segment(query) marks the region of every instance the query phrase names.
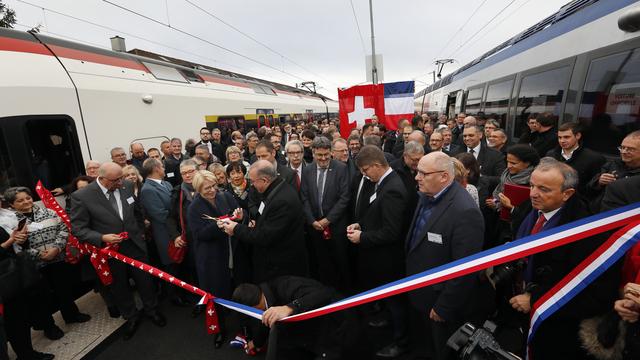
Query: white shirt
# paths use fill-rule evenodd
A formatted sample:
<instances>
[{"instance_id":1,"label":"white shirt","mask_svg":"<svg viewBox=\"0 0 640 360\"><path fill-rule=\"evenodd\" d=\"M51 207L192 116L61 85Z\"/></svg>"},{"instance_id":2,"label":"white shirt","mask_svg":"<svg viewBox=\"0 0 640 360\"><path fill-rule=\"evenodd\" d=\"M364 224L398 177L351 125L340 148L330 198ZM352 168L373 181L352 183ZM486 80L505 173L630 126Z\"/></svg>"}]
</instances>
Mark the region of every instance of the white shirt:
<instances>
[{"instance_id":1,"label":"white shirt","mask_svg":"<svg viewBox=\"0 0 640 360\"><path fill-rule=\"evenodd\" d=\"M379 185L380 184L381 184L384 179L385 178L393 171L391 167L389 167L386 171L381 177L378 181L375 186L376 192Z\"/></svg>"},{"instance_id":2,"label":"white shirt","mask_svg":"<svg viewBox=\"0 0 640 360\"><path fill-rule=\"evenodd\" d=\"M473 149L473 155L477 160L481 147L481 143L480 143L474 148ZM467 148L467 152L469 152L470 148Z\"/></svg>"},{"instance_id":3,"label":"white shirt","mask_svg":"<svg viewBox=\"0 0 640 360\"><path fill-rule=\"evenodd\" d=\"M115 196L119 214L120 219L123 220L123 211L122 202L121 202L119 189L117 189L113 191L113 196ZM98 185L107 199L108 201L110 195L108 192L109 190L101 184L100 179L99 177L97 180Z\"/></svg>"},{"instance_id":4,"label":"white shirt","mask_svg":"<svg viewBox=\"0 0 640 360\"><path fill-rule=\"evenodd\" d=\"M580 146L576 146L576 147L572 149L567 153L566 154L564 149L561 150L561 155L565 160L569 160L571 159L573 154L579 147Z\"/></svg>"},{"instance_id":5,"label":"white shirt","mask_svg":"<svg viewBox=\"0 0 640 360\"><path fill-rule=\"evenodd\" d=\"M558 208L558 209L548 212L542 212L546 220L547 223L561 208ZM540 210L539 213L541 212Z\"/></svg>"}]
</instances>

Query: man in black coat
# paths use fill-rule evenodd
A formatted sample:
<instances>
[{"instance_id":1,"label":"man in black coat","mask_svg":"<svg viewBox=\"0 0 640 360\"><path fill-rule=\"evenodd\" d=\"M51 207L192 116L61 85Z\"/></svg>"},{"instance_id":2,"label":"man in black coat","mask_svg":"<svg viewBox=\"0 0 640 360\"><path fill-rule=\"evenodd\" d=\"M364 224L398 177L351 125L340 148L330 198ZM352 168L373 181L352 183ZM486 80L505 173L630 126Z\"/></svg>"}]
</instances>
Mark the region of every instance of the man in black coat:
<instances>
[{"instance_id":1,"label":"man in black coat","mask_svg":"<svg viewBox=\"0 0 640 360\"><path fill-rule=\"evenodd\" d=\"M606 188L602 202L601 210L605 211L628 205L633 203L640 202L640 176L634 176L616 181L612 183Z\"/></svg>"},{"instance_id":2,"label":"man in black coat","mask_svg":"<svg viewBox=\"0 0 640 360\"><path fill-rule=\"evenodd\" d=\"M419 161L416 178L419 187L420 199L407 235L405 243L407 275L412 275L459 259L481 251L483 243L484 223L482 216L477 206L467 191L454 181L454 168L449 156L441 152L435 152L427 155ZM408 293L411 303L425 321L433 340L435 359L446 359L451 355L446 345L447 339L466 321L477 322L483 320L482 302L479 296L480 286L477 274L472 274L420 289Z\"/></svg>"},{"instance_id":3,"label":"man in black coat","mask_svg":"<svg viewBox=\"0 0 640 360\"><path fill-rule=\"evenodd\" d=\"M164 160L165 172L165 178L164 180L169 182L174 187L180 184L182 181L181 175L179 170L179 166L182 161L188 158L182 154L182 141L178 138L172 138L170 144L171 155L167 156Z\"/></svg>"},{"instance_id":4,"label":"man in black coat","mask_svg":"<svg viewBox=\"0 0 640 360\"><path fill-rule=\"evenodd\" d=\"M613 266L574 298L541 323L533 337L530 347L534 359L583 359L585 355L578 338L579 325L582 320L607 312L615 300L619 281L619 267ZM523 221L515 238L520 238L550 229L589 216L585 206L575 194L578 178L576 171L567 165L554 160L549 160L540 163L533 172L530 179L531 189L530 197L533 210ZM514 296L510 301L511 306L522 313L529 314L533 305L595 250L604 240L599 235L588 238L530 256L523 274L525 285L524 293Z\"/></svg>"},{"instance_id":5,"label":"man in black coat","mask_svg":"<svg viewBox=\"0 0 640 360\"><path fill-rule=\"evenodd\" d=\"M421 144L411 141L405 144L403 157L396 160L390 164L391 168L399 175L405 187L407 193L408 199L404 217L405 221L405 229L409 225L411 217L412 216L418 201L417 183L415 179L418 163L424 155L424 148Z\"/></svg>"},{"instance_id":6,"label":"man in black coat","mask_svg":"<svg viewBox=\"0 0 640 360\"><path fill-rule=\"evenodd\" d=\"M272 163L266 160L258 160L250 167L249 176L252 185L260 195L260 199L254 225L239 224L229 220L218 222L227 234L234 235L240 241L253 245L253 258L254 281L259 282L266 281L282 275L291 275L306 276L308 272L307 252L305 248L304 237L304 216L302 205L294 188L285 182L278 176Z\"/></svg>"},{"instance_id":7,"label":"man in black coat","mask_svg":"<svg viewBox=\"0 0 640 360\"><path fill-rule=\"evenodd\" d=\"M314 276L323 283L340 290L348 290L350 283L347 249L348 242L346 236L347 217L346 216L349 203L349 188L347 168L345 164L337 160L331 160L331 140L321 136L313 139L312 148L314 161L303 169L301 195L307 226L308 242L311 246L311 268L315 270Z\"/></svg>"},{"instance_id":8,"label":"man in black coat","mask_svg":"<svg viewBox=\"0 0 640 360\"><path fill-rule=\"evenodd\" d=\"M100 168L97 180L72 194L71 221L74 234L80 242L87 242L98 247L111 244L119 244L119 253L148 264L147 248L143 236L144 225L141 211L133 192L133 184L128 181L122 181L122 169L116 163L105 163ZM127 321L125 333L125 339L131 338L139 326L141 320L129 282L131 276L134 280L138 291L142 299L145 314L159 327L166 325L165 317L157 310L158 302L154 285L149 275L120 261L110 259L109 264L113 278L113 282L110 287L120 312ZM118 235L123 232L128 232L128 238L122 238Z\"/></svg>"},{"instance_id":9,"label":"man in black coat","mask_svg":"<svg viewBox=\"0 0 640 360\"><path fill-rule=\"evenodd\" d=\"M580 194L585 194L587 184L596 174L606 161L602 155L582 146L581 142L582 136L582 132L577 123L569 122L562 124L558 129L558 146L545 155L567 164L577 171L579 178L578 188L577 189Z\"/></svg>"},{"instance_id":10,"label":"man in black coat","mask_svg":"<svg viewBox=\"0 0 640 360\"><path fill-rule=\"evenodd\" d=\"M316 359L340 359L345 345L350 343L354 337L354 317L349 310L339 312L300 322L286 323L277 323L283 318L318 308L338 300L339 297L333 289L311 279L294 276L280 276L269 281L260 283L258 287L252 284L241 284L234 291L233 300L242 304L263 310L263 324L271 328L266 359L299 359L310 353L314 355ZM248 344L249 348L263 347L265 340L264 328L254 330L254 337Z\"/></svg>"},{"instance_id":11,"label":"man in black coat","mask_svg":"<svg viewBox=\"0 0 640 360\"><path fill-rule=\"evenodd\" d=\"M360 211L354 223L347 227L347 237L357 248L357 270L358 285L363 289L369 289L402 278L404 268L403 241L405 226L404 214L408 201L407 192L400 176L390 168L382 150L375 146L367 145L361 149L356 160L359 169L370 181L373 185L373 193L366 198L360 194L360 201L364 201L369 204ZM406 310L403 296L396 296L384 300L390 310L393 327L393 342L378 352L377 356L390 357L396 357L403 353L407 350L406 337Z\"/></svg>"},{"instance_id":12,"label":"man in black coat","mask_svg":"<svg viewBox=\"0 0 640 360\"><path fill-rule=\"evenodd\" d=\"M541 158L543 157L557 145L557 133L554 128L556 123L556 118L549 112L538 115L536 118L537 124L537 135L534 141L531 142L531 146L535 148Z\"/></svg>"},{"instance_id":13,"label":"man in black coat","mask_svg":"<svg viewBox=\"0 0 640 360\"><path fill-rule=\"evenodd\" d=\"M463 135L464 125L464 119L468 116L464 113L459 113L456 118L456 127L455 125L453 129L451 129L452 136L451 143L459 146L464 147Z\"/></svg>"},{"instance_id":14,"label":"man in black coat","mask_svg":"<svg viewBox=\"0 0 640 360\"><path fill-rule=\"evenodd\" d=\"M491 182L496 186L500 178L506 167L505 156L500 152L488 147L482 141L483 132L481 128L477 126L469 126L464 129L463 137L466 146L465 151L474 155L479 163L481 176L485 176L489 178Z\"/></svg>"}]
</instances>

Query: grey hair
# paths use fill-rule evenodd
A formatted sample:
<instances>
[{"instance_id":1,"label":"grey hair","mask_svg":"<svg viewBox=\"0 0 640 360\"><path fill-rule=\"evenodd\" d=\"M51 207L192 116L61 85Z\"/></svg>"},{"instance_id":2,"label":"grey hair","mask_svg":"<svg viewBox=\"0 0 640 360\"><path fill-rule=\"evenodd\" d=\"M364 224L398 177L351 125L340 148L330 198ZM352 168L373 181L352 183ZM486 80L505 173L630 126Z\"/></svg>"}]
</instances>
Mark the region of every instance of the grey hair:
<instances>
[{"instance_id":1,"label":"grey hair","mask_svg":"<svg viewBox=\"0 0 640 360\"><path fill-rule=\"evenodd\" d=\"M424 148L422 145L415 141L409 141L404 145L404 149L403 154L424 154Z\"/></svg>"},{"instance_id":2,"label":"grey hair","mask_svg":"<svg viewBox=\"0 0 640 360\"><path fill-rule=\"evenodd\" d=\"M17 187L11 187L5 190L4 195L3 193L3 198L8 204L12 204L14 203L16 199L18 194L23 192L29 194L27 195L32 196L30 189L26 187L19 186Z\"/></svg>"},{"instance_id":3,"label":"grey hair","mask_svg":"<svg viewBox=\"0 0 640 360\"><path fill-rule=\"evenodd\" d=\"M194 150L197 149L205 149L209 154L209 147L205 144L199 144L201 145L197 145Z\"/></svg>"},{"instance_id":4,"label":"grey hair","mask_svg":"<svg viewBox=\"0 0 640 360\"><path fill-rule=\"evenodd\" d=\"M578 186L579 179L577 171L568 165L557 160L551 157L543 157L540 161L539 165L536 167L534 171L540 171L544 172L554 170L556 170L561 173L563 177L563 181L561 190L564 191L568 189L574 189Z\"/></svg>"},{"instance_id":5,"label":"grey hair","mask_svg":"<svg viewBox=\"0 0 640 360\"><path fill-rule=\"evenodd\" d=\"M256 169L256 175L259 177L263 177L267 178L270 182L274 181L277 177L278 175L276 167L270 164L268 165L262 165L261 167L261 162L257 162L253 164L252 163L251 168L255 167Z\"/></svg>"},{"instance_id":6,"label":"grey hair","mask_svg":"<svg viewBox=\"0 0 640 360\"><path fill-rule=\"evenodd\" d=\"M249 141L249 139L254 137L258 138L258 136L256 132L252 131L251 131L247 133L245 137L247 141L248 139Z\"/></svg>"},{"instance_id":7,"label":"grey hair","mask_svg":"<svg viewBox=\"0 0 640 360\"><path fill-rule=\"evenodd\" d=\"M179 138L175 138L175 137L171 139L170 142L171 143L177 142L181 144L182 144L182 140Z\"/></svg>"},{"instance_id":8,"label":"grey hair","mask_svg":"<svg viewBox=\"0 0 640 360\"><path fill-rule=\"evenodd\" d=\"M443 127L439 127L434 131L438 133L439 133L443 135L446 131L447 132L451 133L451 131L446 125Z\"/></svg>"},{"instance_id":9,"label":"grey hair","mask_svg":"<svg viewBox=\"0 0 640 360\"><path fill-rule=\"evenodd\" d=\"M348 146L348 145L347 141L343 138L340 137L335 139L332 142L332 150L335 149L335 145L338 143L342 143Z\"/></svg>"},{"instance_id":10,"label":"grey hair","mask_svg":"<svg viewBox=\"0 0 640 360\"><path fill-rule=\"evenodd\" d=\"M158 167L162 166L162 162L160 160L153 158L147 158L143 163L142 167L143 173L147 176L151 174L156 167Z\"/></svg>"},{"instance_id":11,"label":"grey hair","mask_svg":"<svg viewBox=\"0 0 640 360\"><path fill-rule=\"evenodd\" d=\"M331 140L323 136L318 136L316 137L315 137L311 145L312 149L331 149Z\"/></svg>"},{"instance_id":12,"label":"grey hair","mask_svg":"<svg viewBox=\"0 0 640 360\"><path fill-rule=\"evenodd\" d=\"M381 147L381 138L375 135L370 135L363 138L363 146L370 145L376 146L377 147Z\"/></svg>"},{"instance_id":13,"label":"grey hair","mask_svg":"<svg viewBox=\"0 0 640 360\"><path fill-rule=\"evenodd\" d=\"M285 152L288 152L290 147L294 145L299 147L300 150L303 151L304 147L301 141L299 140L289 140L285 145Z\"/></svg>"},{"instance_id":14,"label":"grey hair","mask_svg":"<svg viewBox=\"0 0 640 360\"><path fill-rule=\"evenodd\" d=\"M455 179L455 166L453 161L451 157L441 152L434 152L427 155L433 158L433 163L435 168L445 172L450 175L451 179Z\"/></svg>"},{"instance_id":15,"label":"grey hair","mask_svg":"<svg viewBox=\"0 0 640 360\"><path fill-rule=\"evenodd\" d=\"M491 118L486 121L485 126L488 124L494 125L497 128L495 129L500 129L501 127L499 122L495 119Z\"/></svg>"},{"instance_id":16,"label":"grey hair","mask_svg":"<svg viewBox=\"0 0 640 360\"><path fill-rule=\"evenodd\" d=\"M115 151L122 150L124 153L124 148L120 147L115 147L110 150L110 155L113 156L113 154Z\"/></svg>"},{"instance_id":17,"label":"grey hair","mask_svg":"<svg viewBox=\"0 0 640 360\"><path fill-rule=\"evenodd\" d=\"M190 159L186 159L181 162L179 166L180 169L187 167L191 167L191 166L197 169L197 164L194 160Z\"/></svg>"}]
</instances>

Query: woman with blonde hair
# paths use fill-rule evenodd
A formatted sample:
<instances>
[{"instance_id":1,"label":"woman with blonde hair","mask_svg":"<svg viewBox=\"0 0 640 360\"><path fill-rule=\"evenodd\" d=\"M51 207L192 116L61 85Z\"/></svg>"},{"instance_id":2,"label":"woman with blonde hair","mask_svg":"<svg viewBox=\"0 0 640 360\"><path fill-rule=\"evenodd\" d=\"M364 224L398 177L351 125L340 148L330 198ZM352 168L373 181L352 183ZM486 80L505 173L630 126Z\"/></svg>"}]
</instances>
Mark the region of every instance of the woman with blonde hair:
<instances>
[{"instance_id":1,"label":"woman with blonde hair","mask_svg":"<svg viewBox=\"0 0 640 360\"><path fill-rule=\"evenodd\" d=\"M134 185L134 195L137 197L141 188L143 184L143 178L138 170L135 166L131 165L127 165L122 168L123 174L123 179L131 181Z\"/></svg>"},{"instance_id":2,"label":"woman with blonde hair","mask_svg":"<svg viewBox=\"0 0 640 360\"><path fill-rule=\"evenodd\" d=\"M455 180L466 189L471 196L478 207L479 207L479 197L477 188L473 185L468 182L468 178L469 172L461 161L455 158L451 158L454 165L455 176Z\"/></svg>"}]
</instances>

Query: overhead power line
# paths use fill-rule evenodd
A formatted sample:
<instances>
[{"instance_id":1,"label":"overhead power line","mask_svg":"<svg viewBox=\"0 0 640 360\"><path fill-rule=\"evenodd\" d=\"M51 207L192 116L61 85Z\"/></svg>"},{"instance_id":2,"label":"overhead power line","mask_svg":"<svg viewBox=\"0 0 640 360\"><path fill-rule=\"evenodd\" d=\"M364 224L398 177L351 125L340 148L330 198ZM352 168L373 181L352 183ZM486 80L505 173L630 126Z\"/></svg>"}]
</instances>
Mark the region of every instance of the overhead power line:
<instances>
[{"instance_id":1,"label":"overhead power line","mask_svg":"<svg viewBox=\"0 0 640 360\"><path fill-rule=\"evenodd\" d=\"M235 26L209 11L189 0L183 0L188 4L202 12L207 15L211 17L245 37L258 44L271 52L279 56L283 59L287 61L312 75L324 80L337 86L338 85L316 73L312 71L301 65L287 56L281 53L264 43Z\"/></svg>"},{"instance_id":2,"label":"overhead power line","mask_svg":"<svg viewBox=\"0 0 640 360\"><path fill-rule=\"evenodd\" d=\"M440 58L440 56L445 49L450 45L453 40L468 24L472 18L476 15L479 10L487 1L488 0L483 0L480 4L472 13L456 32L449 39L446 43L443 48L442 47L435 58L436 59Z\"/></svg>"},{"instance_id":3,"label":"overhead power line","mask_svg":"<svg viewBox=\"0 0 640 360\"><path fill-rule=\"evenodd\" d=\"M351 7L354 18L358 32L358 33L363 50L363 53L367 54L366 53L366 47L363 38L362 34L357 17L353 3L353 0L350 0Z\"/></svg>"},{"instance_id":4,"label":"overhead power line","mask_svg":"<svg viewBox=\"0 0 640 360\"><path fill-rule=\"evenodd\" d=\"M187 54L216 63L221 64L239 69L249 72L255 72L249 69L217 60L213 58L202 56L202 55L178 48L143 37L100 24L81 18L37 5L28 2L23 0L15 0L18 2L38 8L51 13L101 28L107 30L130 37L135 38L160 46ZM45 25L45 31L49 34L68 38L82 43L107 49L110 48L103 45L89 42L49 31Z\"/></svg>"},{"instance_id":5,"label":"overhead power line","mask_svg":"<svg viewBox=\"0 0 640 360\"><path fill-rule=\"evenodd\" d=\"M461 49L467 44L479 33L485 28L495 19L514 3L517 0L512 0L495 15L488 21L477 31L462 44L452 53L447 57L451 58Z\"/></svg>"},{"instance_id":6,"label":"overhead power line","mask_svg":"<svg viewBox=\"0 0 640 360\"><path fill-rule=\"evenodd\" d=\"M281 73L300 80L306 81L306 79L258 60L234 50L213 42L202 37L176 27L172 26L150 17L130 9L126 7L112 2L108 0L104 0L102 1L113 6L147 20L166 27L170 29L215 47L232 54Z\"/></svg>"}]
</instances>

